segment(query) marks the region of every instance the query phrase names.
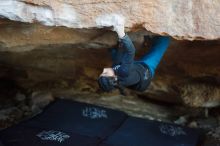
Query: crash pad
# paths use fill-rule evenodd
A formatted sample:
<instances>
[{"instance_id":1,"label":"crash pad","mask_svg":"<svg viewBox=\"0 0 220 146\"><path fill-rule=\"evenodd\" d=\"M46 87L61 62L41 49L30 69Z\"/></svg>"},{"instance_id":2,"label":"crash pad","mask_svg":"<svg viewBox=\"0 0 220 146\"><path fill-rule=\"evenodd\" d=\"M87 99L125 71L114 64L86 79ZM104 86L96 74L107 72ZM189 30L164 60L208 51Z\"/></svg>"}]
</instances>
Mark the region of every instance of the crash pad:
<instances>
[{"instance_id":1,"label":"crash pad","mask_svg":"<svg viewBox=\"0 0 220 146\"><path fill-rule=\"evenodd\" d=\"M1 139L5 146L97 146L100 141L98 138L94 137L83 136L81 135L68 132L64 132L63 130L59 129L53 130L45 128L44 128L24 127L20 125L12 128L10 128L4 131L1 135Z\"/></svg>"},{"instance_id":2,"label":"crash pad","mask_svg":"<svg viewBox=\"0 0 220 146\"><path fill-rule=\"evenodd\" d=\"M91 137L97 137L103 139L107 136L112 134L115 130L119 128L123 122L127 117L127 115L123 112L118 111L109 109L102 107L84 103L76 102L65 100L58 100L47 107L44 112L35 117L31 120L22 123L21 125L25 127L43 128L52 129L57 129L68 132L75 133Z\"/></svg>"},{"instance_id":3,"label":"crash pad","mask_svg":"<svg viewBox=\"0 0 220 146\"><path fill-rule=\"evenodd\" d=\"M84 103L77 102L66 100L57 100L45 108L43 112L32 118L10 128L4 130L0 132L0 137L2 141L6 146L10 146L14 145L19 146L28 146L32 145L35 146L39 145L52 146L56 145L67 146L95 146L99 144L101 140L105 139L107 136L112 135L114 131L118 129L127 117L125 113L118 111L113 110L102 107Z\"/></svg>"},{"instance_id":4,"label":"crash pad","mask_svg":"<svg viewBox=\"0 0 220 146\"><path fill-rule=\"evenodd\" d=\"M123 124L116 132L103 142L101 146L195 146L197 145L199 136L197 132L196 132L192 129L172 124L160 122L141 119L140 118L128 117L128 118Z\"/></svg>"},{"instance_id":5,"label":"crash pad","mask_svg":"<svg viewBox=\"0 0 220 146\"><path fill-rule=\"evenodd\" d=\"M70 146L163 146L196 146L199 138L199 133L197 130L179 126L178 125L132 117L123 112L90 104L67 100L57 100L51 104L41 113L32 118L31 118L9 128L0 131L0 139L4 146Z\"/></svg>"}]
</instances>

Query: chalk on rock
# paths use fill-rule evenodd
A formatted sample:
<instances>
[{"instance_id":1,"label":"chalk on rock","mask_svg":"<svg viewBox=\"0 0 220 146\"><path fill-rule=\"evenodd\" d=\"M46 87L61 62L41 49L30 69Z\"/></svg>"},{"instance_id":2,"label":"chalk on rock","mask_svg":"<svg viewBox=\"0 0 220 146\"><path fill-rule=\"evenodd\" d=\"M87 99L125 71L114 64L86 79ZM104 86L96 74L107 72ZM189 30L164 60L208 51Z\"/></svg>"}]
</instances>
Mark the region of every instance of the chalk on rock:
<instances>
[{"instance_id":1,"label":"chalk on rock","mask_svg":"<svg viewBox=\"0 0 220 146\"><path fill-rule=\"evenodd\" d=\"M107 14L99 16L96 20L96 25L99 27L105 27L124 26L125 22L125 19L122 15L113 13L111 14Z\"/></svg>"}]
</instances>

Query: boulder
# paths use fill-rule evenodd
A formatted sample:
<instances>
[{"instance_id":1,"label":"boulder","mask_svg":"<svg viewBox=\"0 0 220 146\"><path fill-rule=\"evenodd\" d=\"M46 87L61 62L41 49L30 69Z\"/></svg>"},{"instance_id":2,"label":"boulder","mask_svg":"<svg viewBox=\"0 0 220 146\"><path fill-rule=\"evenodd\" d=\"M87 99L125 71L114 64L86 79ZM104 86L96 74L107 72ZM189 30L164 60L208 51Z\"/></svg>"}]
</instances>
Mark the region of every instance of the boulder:
<instances>
[{"instance_id":1,"label":"boulder","mask_svg":"<svg viewBox=\"0 0 220 146\"><path fill-rule=\"evenodd\" d=\"M0 9L0 16L6 18L17 21L33 23L38 22L50 26L64 26L74 28L95 28L108 27L113 25L115 17L119 17L126 20L126 27L129 31L138 28L144 28L149 31L163 35L169 35L179 39L189 39L187 40L202 39L211 40L220 38L220 1L216 0L186 0L182 1L172 0L114 0L58 0L54 1L48 0L1 0Z\"/></svg>"},{"instance_id":2,"label":"boulder","mask_svg":"<svg viewBox=\"0 0 220 146\"><path fill-rule=\"evenodd\" d=\"M111 61L108 49L113 47L117 41L117 34L107 29L93 29L96 27L111 26L114 17L123 16L126 20L126 25L127 29L143 28L159 34L168 34L172 36L183 36L183 39L199 39L197 34L203 34L205 39L210 39L219 38L217 34L219 26L212 23L218 21L218 13L213 21L204 20L199 26L207 25L206 29L199 27L198 32L188 26L190 17L179 12L184 5L186 8L191 1L185 1L185 5L179 1L170 1L169 5L165 0L159 4L159 0L151 2L131 1L126 1L126 5L122 5L124 1L95 1L86 3L86 0L73 2L73 0L60 1L37 0L22 1L12 0L1 0L0 7L0 15L9 19L32 23L17 22L4 19L0 20L0 64L1 68L0 81L13 81L16 85L25 90L32 91L37 91L55 89L57 90L72 89L82 92L86 92L99 93L98 90L97 78L104 67L111 66ZM219 49L220 41L216 40L208 41L186 41L172 40L171 44L157 70L151 85L147 91L142 94L133 94L145 99L150 99L174 104L183 103L195 107L215 107L220 105L220 72ZM148 49L143 47L143 36L151 32L143 30L128 33L134 43L137 50L137 58L141 57ZM211 12L216 11L217 1L212 1L213 5L212 9L199 12L199 16L211 19ZM207 7L210 2L202 0L197 5L193 1L193 16L197 14L197 8L203 9L203 4ZM74 7L75 12L80 20L79 22L72 19L73 13L58 11L65 4L65 10ZM178 13L172 13L169 17L165 17L169 11L164 8L174 4L176 2L175 8ZM44 9L50 9L53 17L49 17L49 13L45 13ZM164 21L170 19L170 16L174 18L168 24ZM178 15L181 15L178 20L173 21ZM148 12L150 13L145 17L141 16ZM204 13L210 14L210 17L206 17ZM149 9L142 9L145 5ZM140 5L138 10L135 4ZM44 25L31 22L40 22ZM186 23L180 23L184 19ZM73 29L70 27L77 28L83 29ZM116 15L119 11L121 15ZM164 17L160 16L163 12ZM211 33L214 28L216 31ZM198 19L199 22L204 19ZM18 97L18 101L22 97Z\"/></svg>"}]
</instances>

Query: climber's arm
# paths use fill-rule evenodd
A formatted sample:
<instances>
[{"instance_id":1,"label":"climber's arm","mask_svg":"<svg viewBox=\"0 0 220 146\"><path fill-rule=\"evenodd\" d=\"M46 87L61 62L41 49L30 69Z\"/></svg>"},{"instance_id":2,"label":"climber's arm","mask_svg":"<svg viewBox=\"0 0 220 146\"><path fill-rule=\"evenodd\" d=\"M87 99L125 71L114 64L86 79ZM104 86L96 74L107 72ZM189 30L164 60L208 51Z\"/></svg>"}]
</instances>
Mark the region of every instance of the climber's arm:
<instances>
[{"instance_id":1,"label":"climber's arm","mask_svg":"<svg viewBox=\"0 0 220 146\"><path fill-rule=\"evenodd\" d=\"M116 31L118 35L119 39L119 46L122 47L123 51L120 60L121 64L120 64L113 66L113 69L116 75L123 77L129 76L128 75L130 71L131 65L133 64L135 53L135 48L131 40L127 34L125 34L124 28L124 24L118 24L114 26L114 31Z\"/></svg>"}]
</instances>

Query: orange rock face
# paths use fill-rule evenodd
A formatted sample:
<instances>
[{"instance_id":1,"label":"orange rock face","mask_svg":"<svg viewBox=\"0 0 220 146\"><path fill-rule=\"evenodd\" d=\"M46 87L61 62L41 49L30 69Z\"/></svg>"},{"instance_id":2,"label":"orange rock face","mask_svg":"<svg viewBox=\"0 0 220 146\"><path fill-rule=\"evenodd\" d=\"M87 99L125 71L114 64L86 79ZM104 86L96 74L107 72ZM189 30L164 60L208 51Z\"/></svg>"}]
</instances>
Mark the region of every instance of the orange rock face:
<instances>
[{"instance_id":1,"label":"orange rock face","mask_svg":"<svg viewBox=\"0 0 220 146\"><path fill-rule=\"evenodd\" d=\"M0 16L13 20L32 23L35 22L39 22L45 25L54 26L64 26L74 28L97 28L106 27L99 24L100 18L112 18L116 15L118 15L126 20L126 26L128 30L132 30L132 28L144 28L152 32L160 34L167 34L179 39L187 39L191 40L198 39L204 39L211 40L220 38L220 1L216 0L186 0L182 1L172 0L79 0L8 0L2 0L0 6ZM107 19L104 24L109 26L111 24L111 20Z\"/></svg>"}]
</instances>

